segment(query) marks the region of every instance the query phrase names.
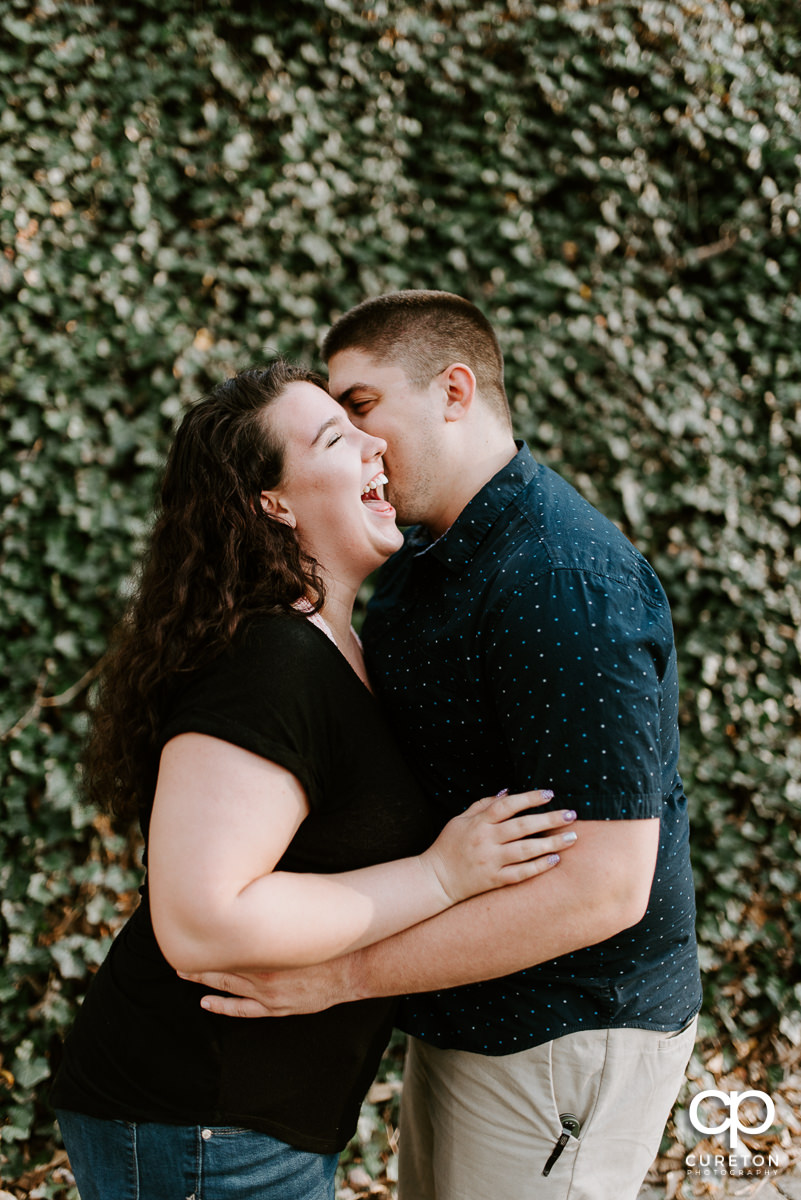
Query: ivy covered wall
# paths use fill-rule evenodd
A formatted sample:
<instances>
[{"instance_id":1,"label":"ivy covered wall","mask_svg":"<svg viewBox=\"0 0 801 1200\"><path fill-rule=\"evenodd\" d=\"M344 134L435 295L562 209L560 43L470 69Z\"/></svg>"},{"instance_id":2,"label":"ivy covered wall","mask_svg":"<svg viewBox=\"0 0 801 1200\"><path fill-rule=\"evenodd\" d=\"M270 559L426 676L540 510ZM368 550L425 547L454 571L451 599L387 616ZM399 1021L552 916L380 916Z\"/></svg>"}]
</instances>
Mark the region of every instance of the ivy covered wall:
<instances>
[{"instance_id":1,"label":"ivy covered wall","mask_svg":"<svg viewBox=\"0 0 801 1200\"><path fill-rule=\"evenodd\" d=\"M81 803L75 779L86 695L142 543L161 461L180 413L212 381L277 349L313 364L329 321L361 298L398 287L438 287L468 295L498 326L519 435L623 528L658 568L672 601L683 677L683 771L692 804L705 1000L698 1078L733 1078L776 1089L801 1041L799 802L801 798L801 183L801 10L777 0L732 3L476 0L305 0L256 6L237 0L120 0L119 4L0 0L0 439L0 628L2 639L0 842L0 1180L24 1193L33 1165L54 1153L45 1089L57 1043L120 916L135 902L138 877L133 848Z\"/></svg>"}]
</instances>

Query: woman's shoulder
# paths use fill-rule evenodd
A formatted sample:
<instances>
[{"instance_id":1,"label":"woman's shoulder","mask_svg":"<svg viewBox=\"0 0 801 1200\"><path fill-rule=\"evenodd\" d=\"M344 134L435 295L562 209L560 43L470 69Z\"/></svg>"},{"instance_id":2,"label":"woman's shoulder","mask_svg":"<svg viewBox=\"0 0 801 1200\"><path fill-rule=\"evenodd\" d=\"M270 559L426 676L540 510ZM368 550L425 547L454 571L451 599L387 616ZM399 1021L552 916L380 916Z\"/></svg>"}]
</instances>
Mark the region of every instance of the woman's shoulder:
<instances>
[{"instance_id":1,"label":"woman's shoulder","mask_svg":"<svg viewBox=\"0 0 801 1200\"><path fill-rule=\"evenodd\" d=\"M337 651L330 655L326 637L300 616L278 614L256 618L239 630L224 651L184 676L175 690L165 715L164 740L190 729L240 741L230 733L233 727L257 731L260 738L297 727L318 729L330 723L337 710L339 668Z\"/></svg>"},{"instance_id":2,"label":"woman's shoulder","mask_svg":"<svg viewBox=\"0 0 801 1200\"><path fill-rule=\"evenodd\" d=\"M234 649L239 645L254 649L263 647L276 648L289 644L295 648L313 646L316 639L310 637L310 623L304 615L298 612L287 612L266 613L252 618L238 631L233 640Z\"/></svg>"},{"instance_id":3,"label":"woman's shoulder","mask_svg":"<svg viewBox=\"0 0 801 1200\"><path fill-rule=\"evenodd\" d=\"M264 698L266 688L277 703L286 703L294 697L305 697L304 703L337 687L345 662L324 634L301 614L279 613L255 617L236 633L227 649L188 677L180 690L184 697L237 695L243 700L248 696Z\"/></svg>"},{"instance_id":4,"label":"woman's shoulder","mask_svg":"<svg viewBox=\"0 0 801 1200\"><path fill-rule=\"evenodd\" d=\"M251 661L268 661L276 665L288 666L298 673L308 669L316 672L336 665L337 655L331 655L331 649L335 649L323 632L301 613L279 613L253 619L234 638L229 651L230 658Z\"/></svg>"}]
</instances>

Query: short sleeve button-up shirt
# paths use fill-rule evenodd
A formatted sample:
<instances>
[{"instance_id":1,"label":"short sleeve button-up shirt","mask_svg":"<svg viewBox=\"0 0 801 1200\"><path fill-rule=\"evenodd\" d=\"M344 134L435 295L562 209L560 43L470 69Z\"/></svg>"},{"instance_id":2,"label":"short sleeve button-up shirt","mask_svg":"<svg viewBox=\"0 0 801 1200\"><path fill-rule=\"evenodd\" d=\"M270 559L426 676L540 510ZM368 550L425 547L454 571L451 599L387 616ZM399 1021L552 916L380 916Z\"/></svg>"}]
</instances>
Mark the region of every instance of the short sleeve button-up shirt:
<instances>
[{"instance_id":1,"label":"short sleeve button-up shirt","mask_svg":"<svg viewBox=\"0 0 801 1200\"><path fill-rule=\"evenodd\" d=\"M551 807L572 807L585 819L625 820L660 817L660 847L648 910L641 923L602 943L500 979L407 998L400 1023L404 1029L435 1044L493 1054L510 1053L581 1029L633 1026L665 1031L679 1029L700 1006L700 985L694 929L695 912L686 800L678 770L678 694L676 656L669 605L655 572L621 532L561 478L523 448L473 499L446 533L433 542L420 527L408 531L404 546L381 571L363 632L369 669L402 750L442 824L484 794L551 787L556 795Z\"/></svg>"}]
</instances>

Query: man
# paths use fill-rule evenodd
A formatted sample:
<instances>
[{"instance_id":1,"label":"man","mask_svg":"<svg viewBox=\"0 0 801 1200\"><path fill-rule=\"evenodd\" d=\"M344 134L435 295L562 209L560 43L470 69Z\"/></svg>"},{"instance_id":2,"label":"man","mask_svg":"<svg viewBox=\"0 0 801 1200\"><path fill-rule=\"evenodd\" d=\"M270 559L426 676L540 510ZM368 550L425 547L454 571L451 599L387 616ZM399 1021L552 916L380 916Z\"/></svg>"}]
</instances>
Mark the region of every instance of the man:
<instances>
[{"instance_id":1,"label":"man","mask_svg":"<svg viewBox=\"0 0 801 1200\"><path fill-rule=\"evenodd\" d=\"M383 567L363 632L369 668L401 746L443 824L461 797L547 786L582 819L576 848L543 877L479 897L381 943L314 969L249 980L215 977L216 985L248 995L250 1000L210 1000L208 1007L239 1015L309 1011L359 997L406 993L399 1024L411 1034L404 1084L399 1195L402 1200L482 1200L494 1194L541 1200L633 1200L655 1153L691 1053L700 998L686 804L678 772L677 673L669 606L653 570L616 528L513 439L500 348L490 324L471 303L445 292L397 292L360 304L336 322L324 342L331 391L359 427L387 441L388 495L408 532L404 547Z\"/></svg>"}]
</instances>

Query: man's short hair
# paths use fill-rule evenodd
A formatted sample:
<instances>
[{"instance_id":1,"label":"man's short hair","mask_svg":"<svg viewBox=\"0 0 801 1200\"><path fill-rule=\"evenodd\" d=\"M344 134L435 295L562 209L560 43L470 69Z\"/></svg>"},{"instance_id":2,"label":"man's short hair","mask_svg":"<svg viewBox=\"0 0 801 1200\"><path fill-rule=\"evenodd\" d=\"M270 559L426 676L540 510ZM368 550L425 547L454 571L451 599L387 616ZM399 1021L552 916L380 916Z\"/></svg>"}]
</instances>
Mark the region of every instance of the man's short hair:
<instances>
[{"instance_id":1,"label":"man's short hair","mask_svg":"<svg viewBox=\"0 0 801 1200\"><path fill-rule=\"evenodd\" d=\"M470 301L452 293L430 290L402 290L366 300L342 315L333 325L324 339L322 352L326 361L345 349L358 349L381 361L391 361L401 367L414 387L423 388L450 364L459 361L470 367L476 377L478 392L495 414L510 425L511 421L504 383L504 364L499 342L489 321Z\"/></svg>"}]
</instances>

